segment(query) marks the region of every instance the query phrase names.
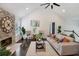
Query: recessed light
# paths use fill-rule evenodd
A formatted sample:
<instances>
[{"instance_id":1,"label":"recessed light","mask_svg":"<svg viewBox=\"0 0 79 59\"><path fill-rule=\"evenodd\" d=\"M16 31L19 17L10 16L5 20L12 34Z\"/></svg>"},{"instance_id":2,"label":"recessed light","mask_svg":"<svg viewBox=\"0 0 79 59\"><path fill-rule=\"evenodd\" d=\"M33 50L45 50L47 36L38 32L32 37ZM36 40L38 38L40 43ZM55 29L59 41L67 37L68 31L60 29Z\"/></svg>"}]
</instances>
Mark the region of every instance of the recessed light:
<instances>
[{"instance_id":1,"label":"recessed light","mask_svg":"<svg viewBox=\"0 0 79 59\"><path fill-rule=\"evenodd\" d=\"M62 12L65 13L67 11L64 9L62 9Z\"/></svg>"},{"instance_id":2,"label":"recessed light","mask_svg":"<svg viewBox=\"0 0 79 59\"><path fill-rule=\"evenodd\" d=\"M26 8L27 11L29 8Z\"/></svg>"}]
</instances>

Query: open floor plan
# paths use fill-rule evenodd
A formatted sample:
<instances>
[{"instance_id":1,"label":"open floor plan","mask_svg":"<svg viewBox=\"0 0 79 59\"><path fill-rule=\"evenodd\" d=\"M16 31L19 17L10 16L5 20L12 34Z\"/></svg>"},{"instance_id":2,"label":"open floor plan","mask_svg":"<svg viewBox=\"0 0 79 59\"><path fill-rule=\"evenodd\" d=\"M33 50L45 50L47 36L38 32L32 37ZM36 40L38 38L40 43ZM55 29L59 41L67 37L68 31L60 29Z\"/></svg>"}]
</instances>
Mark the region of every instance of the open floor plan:
<instances>
[{"instance_id":1,"label":"open floor plan","mask_svg":"<svg viewBox=\"0 0 79 59\"><path fill-rule=\"evenodd\" d=\"M0 3L0 56L79 56L79 3Z\"/></svg>"}]
</instances>

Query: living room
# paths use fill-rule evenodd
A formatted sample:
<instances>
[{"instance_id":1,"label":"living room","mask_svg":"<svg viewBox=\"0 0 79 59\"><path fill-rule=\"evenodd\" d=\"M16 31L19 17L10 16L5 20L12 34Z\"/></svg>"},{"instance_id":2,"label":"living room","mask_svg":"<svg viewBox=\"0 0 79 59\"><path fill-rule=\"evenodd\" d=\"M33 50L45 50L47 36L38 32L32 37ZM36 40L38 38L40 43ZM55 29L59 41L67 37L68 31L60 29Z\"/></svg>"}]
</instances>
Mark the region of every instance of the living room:
<instances>
[{"instance_id":1,"label":"living room","mask_svg":"<svg viewBox=\"0 0 79 59\"><path fill-rule=\"evenodd\" d=\"M8 52L3 53L3 49L4 49L3 47L1 48L2 50L0 52L1 52L0 56L7 56L5 55L12 56L65 56L63 55L68 56L78 56L79 54L79 47L78 49L79 43L79 32L78 34L79 29L79 25L78 20L79 22L79 16L78 18L79 13L78 10L79 10L78 6L79 8L79 3L0 3L0 19L1 17L0 22L1 22L0 25L0 46L5 46ZM41 47L43 48L40 48Z\"/></svg>"}]
</instances>

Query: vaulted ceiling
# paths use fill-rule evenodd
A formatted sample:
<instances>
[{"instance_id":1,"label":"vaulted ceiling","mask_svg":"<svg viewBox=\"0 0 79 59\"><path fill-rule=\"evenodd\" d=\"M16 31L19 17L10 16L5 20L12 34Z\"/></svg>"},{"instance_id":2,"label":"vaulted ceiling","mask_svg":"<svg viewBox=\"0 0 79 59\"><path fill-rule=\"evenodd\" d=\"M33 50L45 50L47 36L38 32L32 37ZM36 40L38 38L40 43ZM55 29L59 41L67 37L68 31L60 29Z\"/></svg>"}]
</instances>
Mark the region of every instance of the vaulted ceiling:
<instances>
[{"instance_id":1,"label":"vaulted ceiling","mask_svg":"<svg viewBox=\"0 0 79 59\"><path fill-rule=\"evenodd\" d=\"M45 10L46 13L47 12L49 11L51 13L52 12L57 14L65 18L74 17L78 17L79 15L79 3L59 3L61 6L60 7L54 6L54 8L52 11L49 6L47 9L44 9L44 6L41 7L40 4L42 3L0 3L0 7L16 15L20 17L22 17L26 15L31 14L31 13L36 11L39 10Z\"/></svg>"}]
</instances>

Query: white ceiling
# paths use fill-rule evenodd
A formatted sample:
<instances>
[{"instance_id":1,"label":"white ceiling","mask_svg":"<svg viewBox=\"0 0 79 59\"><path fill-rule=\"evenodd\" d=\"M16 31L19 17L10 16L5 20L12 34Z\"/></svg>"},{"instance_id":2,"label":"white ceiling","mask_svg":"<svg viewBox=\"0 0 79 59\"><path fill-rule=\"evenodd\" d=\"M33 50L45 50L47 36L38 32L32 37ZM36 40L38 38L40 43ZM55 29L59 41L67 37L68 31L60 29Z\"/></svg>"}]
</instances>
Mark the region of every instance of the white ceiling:
<instances>
[{"instance_id":1,"label":"white ceiling","mask_svg":"<svg viewBox=\"0 0 79 59\"><path fill-rule=\"evenodd\" d=\"M44 6L42 7L41 8L40 3L0 3L0 7L5 9L10 12L20 17L22 17L26 15L31 14L33 12L37 10L44 9ZM60 15L61 16L66 17L64 18L74 17L78 17L79 15L79 3L58 3L62 6L59 7L55 6L54 7L53 11L49 10L51 9L49 7L48 9L50 12L53 12ZM62 11L62 9L65 9L66 11L64 14ZM29 8L27 11L26 8ZM46 12L46 9L45 10Z\"/></svg>"},{"instance_id":2,"label":"white ceiling","mask_svg":"<svg viewBox=\"0 0 79 59\"><path fill-rule=\"evenodd\" d=\"M25 3L2 3L1 5L0 3L0 7L4 8L5 9L14 14L18 14L16 15L21 17L24 16L24 15L29 13L34 10L38 7L39 7L40 4L36 4L30 3L31 4ZM27 12L26 8L30 8L29 9Z\"/></svg>"}]
</instances>

